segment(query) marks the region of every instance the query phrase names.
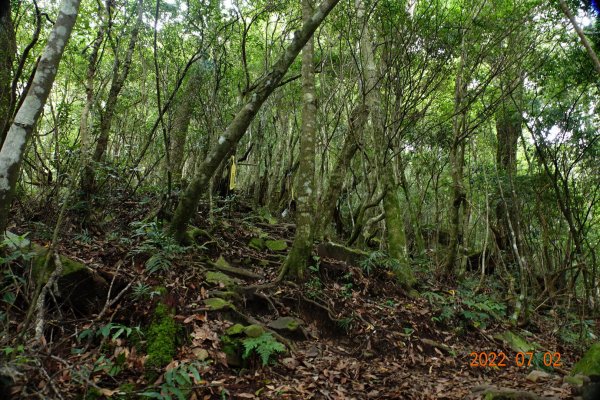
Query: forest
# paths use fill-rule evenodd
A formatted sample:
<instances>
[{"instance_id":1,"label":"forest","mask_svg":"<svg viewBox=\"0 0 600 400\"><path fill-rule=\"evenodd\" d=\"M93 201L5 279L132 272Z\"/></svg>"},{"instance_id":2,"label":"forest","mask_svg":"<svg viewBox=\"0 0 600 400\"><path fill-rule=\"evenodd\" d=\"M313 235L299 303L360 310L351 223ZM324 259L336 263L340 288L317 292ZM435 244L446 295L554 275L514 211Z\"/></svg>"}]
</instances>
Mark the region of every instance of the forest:
<instances>
[{"instance_id":1,"label":"forest","mask_svg":"<svg viewBox=\"0 0 600 400\"><path fill-rule=\"evenodd\" d=\"M600 105L600 7L596 0L329 0L0 0L0 399L487 399L600 399Z\"/></svg>"}]
</instances>

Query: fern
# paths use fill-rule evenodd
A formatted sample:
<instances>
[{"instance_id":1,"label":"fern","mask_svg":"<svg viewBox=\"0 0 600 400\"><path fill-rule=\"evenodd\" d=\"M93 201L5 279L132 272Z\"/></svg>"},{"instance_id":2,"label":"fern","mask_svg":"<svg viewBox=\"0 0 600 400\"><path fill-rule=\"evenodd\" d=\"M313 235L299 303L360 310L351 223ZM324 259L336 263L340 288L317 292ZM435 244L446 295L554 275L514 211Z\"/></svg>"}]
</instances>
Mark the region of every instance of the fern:
<instances>
[{"instance_id":1,"label":"fern","mask_svg":"<svg viewBox=\"0 0 600 400\"><path fill-rule=\"evenodd\" d=\"M242 356L244 360L251 356L253 350L260 358L263 366L267 365L271 356L277 353L285 352L285 346L274 338L271 333L265 333L255 338L247 338L243 340L244 352Z\"/></svg>"},{"instance_id":2,"label":"fern","mask_svg":"<svg viewBox=\"0 0 600 400\"><path fill-rule=\"evenodd\" d=\"M149 273L153 273L157 271L167 271L172 265L172 263L162 252L158 252L153 255L146 261L145 266Z\"/></svg>"}]
</instances>

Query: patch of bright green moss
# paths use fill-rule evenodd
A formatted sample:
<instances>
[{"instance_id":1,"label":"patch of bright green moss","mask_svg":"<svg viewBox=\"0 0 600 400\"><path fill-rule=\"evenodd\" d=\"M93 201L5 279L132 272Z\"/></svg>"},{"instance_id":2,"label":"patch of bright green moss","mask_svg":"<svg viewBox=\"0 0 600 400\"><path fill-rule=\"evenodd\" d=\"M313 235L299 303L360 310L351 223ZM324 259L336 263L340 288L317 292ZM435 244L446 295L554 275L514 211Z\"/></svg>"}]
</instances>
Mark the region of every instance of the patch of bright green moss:
<instances>
[{"instance_id":1,"label":"patch of bright green moss","mask_svg":"<svg viewBox=\"0 0 600 400\"><path fill-rule=\"evenodd\" d=\"M153 322L150 326L147 333L147 349L148 359L145 365L150 368L160 368L170 363L175 355L176 349L176 340L178 328L169 309L166 305L159 303L156 308Z\"/></svg>"},{"instance_id":2,"label":"patch of bright green moss","mask_svg":"<svg viewBox=\"0 0 600 400\"><path fill-rule=\"evenodd\" d=\"M595 375L600 375L600 343L595 343L597 344L592 345L588 351L584 355L581 360L576 363L572 370L572 374L580 374L588 376Z\"/></svg>"}]
</instances>

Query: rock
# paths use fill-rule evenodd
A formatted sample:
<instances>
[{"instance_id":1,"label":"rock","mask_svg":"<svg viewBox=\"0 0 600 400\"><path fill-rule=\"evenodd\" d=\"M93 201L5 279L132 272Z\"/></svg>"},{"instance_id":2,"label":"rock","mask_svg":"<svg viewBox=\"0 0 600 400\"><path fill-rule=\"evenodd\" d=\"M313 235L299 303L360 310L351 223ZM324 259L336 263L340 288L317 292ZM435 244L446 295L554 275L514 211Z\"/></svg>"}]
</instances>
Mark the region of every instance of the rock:
<instances>
[{"instance_id":1,"label":"rock","mask_svg":"<svg viewBox=\"0 0 600 400\"><path fill-rule=\"evenodd\" d=\"M58 292L53 294L63 303L67 304L76 312L83 315L88 315L99 312L105 304L110 284L103 276L93 269L80 262L64 256L58 255L63 268L62 272L57 281ZM32 264L32 278L37 285L44 285L55 270L54 256L50 258L49 262L46 266L46 259L48 255L48 248L38 245L7 231L6 236L12 244L7 245L3 250L8 252L9 256L13 252L18 251L23 254L29 254ZM113 293L118 293L119 288L123 287L121 280L115 279L113 287Z\"/></svg>"},{"instance_id":2,"label":"rock","mask_svg":"<svg viewBox=\"0 0 600 400\"><path fill-rule=\"evenodd\" d=\"M215 311L225 309L233 309L234 307L231 303L227 301L220 298L209 298L204 300L205 305L208 306L211 311Z\"/></svg>"},{"instance_id":3,"label":"rock","mask_svg":"<svg viewBox=\"0 0 600 400\"><path fill-rule=\"evenodd\" d=\"M269 327L277 330L281 330L296 331L300 326L302 321L298 319L291 317L280 317L273 321L268 324Z\"/></svg>"},{"instance_id":4,"label":"rock","mask_svg":"<svg viewBox=\"0 0 600 400\"><path fill-rule=\"evenodd\" d=\"M244 332L245 327L241 324L237 323L239 324L235 324L227 329L225 332L227 335L232 336L240 334L243 332Z\"/></svg>"},{"instance_id":5,"label":"rock","mask_svg":"<svg viewBox=\"0 0 600 400\"><path fill-rule=\"evenodd\" d=\"M244 333L249 337L256 338L261 336L265 331L265 329L261 326L256 324L252 324L244 328Z\"/></svg>"},{"instance_id":6,"label":"rock","mask_svg":"<svg viewBox=\"0 0 600 400\"><path fill-rule=\"evenodd\" d=\"M286 242L283 240L267 240L266 239L265 244L268 249L272 251L281 251L286 250L288 246Z\"/></svg>"},{"instance_id":7,"label":"rock","mask_svg":"<svg viewBox=\"0 0 600 400\"><path fill-rule=\"evenodd\" d=\"M519 352L523 353L535 351L536 347L535 345L531 344L526 340L517 334L511 331L506 331L502 333L494 335L494 338L501 341L505 343L515 352Z\"/></svg>"},{"instance_id":8,"label":"rock","mask_svg":"<svg viewBox=\"0 0 600 400\"><path fill-rule=\"evenodd\" d=\"M235 279L221 272L209 271L206 274L205 278L207 282L215 284L222 284L226 287L229 287L237 285L238 281Z\"/></svg>"},{"instance_id":9,"label":"rock","mask_svg":"<svg viewBox=\"0 0 600 400\"><path fill-rule=\"evenodd\" d=\"M209 354L207 350L200 348L194 348L192 351L195 357L200 361L204 361L209 358Z\"/></svg>"},{"instance_id":10,"label":"rock","mask_svg":"<svg viewBox=\"0 0 600 400\"><path fill-rule=\"evenodd\" d=\"M526 379L532 382L536 382L541 379L547 379L551 377L552 377L552 375L546 372L537 370L533 370L527 375Z\"/></svg>"},{"instance_id":11,"label":"rock","mask_svg":"<svg viewBox=\"0 0 600 400\"><path fill-rule=\"evenodd\" d=\"M264 239L256 237L253 237L249 242L249 247L253 248L256 250L261 251L265 249L266 247L266 245Z\"/></svg>"},{"instance_id":12,"label":"rock","mask_svg":"<svg viewBox=\"0 0 600 400\"><path fill-rule=\"evenodd\" d=\"M345 262L353 266L360 267L361 262L369 257L369 253L357 249L351 248L331 242L319 243L316 250L319 257L324 258L331 258Z\"/></svg>"}]
</instances>

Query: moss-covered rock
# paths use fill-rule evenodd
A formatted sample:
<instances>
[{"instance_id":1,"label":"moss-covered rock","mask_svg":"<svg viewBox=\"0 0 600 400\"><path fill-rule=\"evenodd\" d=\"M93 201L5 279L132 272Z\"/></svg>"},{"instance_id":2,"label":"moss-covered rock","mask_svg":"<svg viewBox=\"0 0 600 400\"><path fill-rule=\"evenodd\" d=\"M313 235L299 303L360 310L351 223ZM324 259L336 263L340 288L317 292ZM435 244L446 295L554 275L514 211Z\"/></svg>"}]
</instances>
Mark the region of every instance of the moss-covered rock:
<instances>
[{"instance_id":1,"label":"moss-covered rock","mask_svg":"<svg viewBox=\"0 0 600 400\"><path fill-rule=\"evenodd\" d=\"M286 250L288 247L287 243L283 240L266 240L265 243L266 247L271 251L277 252L280 251Z\"/></svg>"},{"instance_id":2,"label":"moss-covered rock","mask_svg":"<svg viewBox=\"0 0 600 400\"><path fill-rule=\"evenodd\" d=\"M508 345L514 352L523 352L521 353L531 352L536 350L536 345L530 343L526 340L517 334L511 331L506 331L499 334L494 335L495 339L502 341Z\"/></svg>"},{"instance_id":3,"label":"moss-covered rock","mask_svg":"<svg viewBox=\"0 0 600 400\"><path fill-rule=\"evenodd\" d=\"M234 308L232 304L229 302L220 298L209 298L204 300L205 305L211 310L214 311L231 308L232 309Z\"/></svg>"},{"instance_id":4,"label":"moss-covered rock","mask_svg":"<svg viewBox=\"0 0 600 400\"><path fill-rule=\"evenodd\" d=\"M572 370L573 375L577 374L589 376L600 376L600 343L594 343L590 348L578 362L574 366Z\"/></svg>"},{"instance_id":5,"label":"moss-covered rock","mask_svg":"<svg viewBox=\"0 0 600 400\"><path fill-rule=\"evenodd\" d=\"M280 317L273 321L268 324L269 327L278 330L287 330L292 332L297 330L301 326L301 321L295 318L291 317Z\"/></svg>"},{"instance_id":6,"label":"moss-covered rock","mask_svg":"<svg viewBox=\"0 0 600 400\"><path fill-rule=\"evenodd\" d=\"M161 368L171 362L176 352L176 341L178 329L170 309L164 303L159 303L156 308L154 314L154 319L147 332L147 350L148 358L146 362L146 367L151 369L154 368Z\"/></svg>"},{"instance_id":7,"label":"moss-covered rock","mask_svg":"<svg viewBox=\"0 0 600 400\"><path fill-rule=\"evenodd\" d=\"M261 326L256 324L252 324L244 328L244 332L246 336L256 338L261 336L265 331L265 329Z\"/></svg>"},{"instance_id":8,"label":"moss-covered rock","mask_svg":"<svg viewBox=\"0 0 600 400\"><path fill-rule=\"evenodd\" d=\"M218 284L222 284L226 287L231 287L237 285L237 280L221 272L209 271L206 274L205 278L208 283Z\"/></svg>"},{"instance_id":9,"label":"moss-covered rock","mask_svg":"<svg viewBox=\"0 0 600 400\"><path fill-rule=\"evenodd\" d=\"M241 324L237 323L230 327L225 331L227 335L231 336L236 335L238 335L244 332L245 327Z\"/></svg>"}]
</instances>

